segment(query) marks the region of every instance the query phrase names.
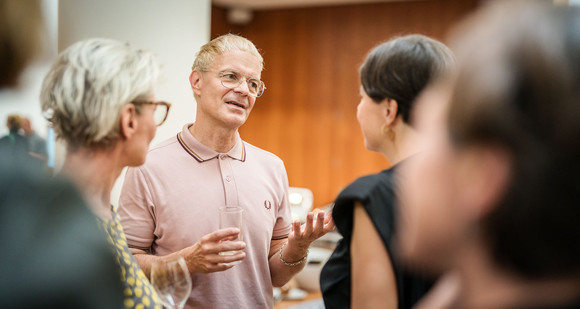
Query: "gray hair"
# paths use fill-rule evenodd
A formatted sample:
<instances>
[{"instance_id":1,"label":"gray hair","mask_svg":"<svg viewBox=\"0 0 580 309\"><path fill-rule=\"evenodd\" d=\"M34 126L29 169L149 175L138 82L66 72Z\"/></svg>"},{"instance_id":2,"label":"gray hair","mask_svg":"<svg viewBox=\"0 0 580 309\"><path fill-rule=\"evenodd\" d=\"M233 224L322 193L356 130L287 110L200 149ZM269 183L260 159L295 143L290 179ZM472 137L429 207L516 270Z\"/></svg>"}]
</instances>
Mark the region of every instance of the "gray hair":
<instances>
[{"instance_id":1,"label":"gray hair","mask_svg":"<svg viewBox=\"0 0 580 309\"><path fill-rule=\"evenodd\" d=\"M105 148L112 146L119 138L121 133L119 123L122 107L132 101L144 99L154 94L154 88L159 72L157 61L151 52L136 50L128 44L109 39L93 38L75 43L61 53L44 80L40 97L42 109L48 121L52 123L56 135L67 143L69 150L74 150L80 147ZM137 113L141 110L136 105Z\"/></svg>"},{"instance_id":2,"label":"gray hair","mask_svg":"<svg viewBox=\"0 0 580 309\"><path fill-rule=\"evenodd\" d=\"M260 63L260 70L263 70L263 58L257 48L250 40L240 36L232 34L225 34L214 39L202 46L196 57L191 70L196 70L202 72L207 72L212 64L215 56L233 50L239 50L251 53L259 59Z\"/></svg>"}]
</instances>

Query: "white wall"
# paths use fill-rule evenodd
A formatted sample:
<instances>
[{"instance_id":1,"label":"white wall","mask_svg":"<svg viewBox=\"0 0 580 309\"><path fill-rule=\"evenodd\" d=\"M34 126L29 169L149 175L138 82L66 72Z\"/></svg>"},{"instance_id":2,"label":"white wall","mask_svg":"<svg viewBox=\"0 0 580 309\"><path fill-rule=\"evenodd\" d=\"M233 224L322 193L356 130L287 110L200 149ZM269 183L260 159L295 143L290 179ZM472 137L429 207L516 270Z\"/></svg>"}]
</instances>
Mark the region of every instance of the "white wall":
<instances>
[{"instance_id":1,"label":"white wall","mask_svg":"<svg viewBox=\"0 0 580 309\"><path fill-rule=\"evenodd\" d=\"M158 130L152 145L176 134L185 123L194 121L195 115L195 103L188 80L195 54L201 46L209 40L210 30L211 4L210 0L146 0L60 0L58 30L58 46L59 52L78 40L91 37L106 37L128 42L134 47L151 50L158 55L162 68L160 81L156 95L157 99L173 103L167 120ZM111 197L111 202L117 206L123 175L117 182Z\"/></svg>"}]
</instances>

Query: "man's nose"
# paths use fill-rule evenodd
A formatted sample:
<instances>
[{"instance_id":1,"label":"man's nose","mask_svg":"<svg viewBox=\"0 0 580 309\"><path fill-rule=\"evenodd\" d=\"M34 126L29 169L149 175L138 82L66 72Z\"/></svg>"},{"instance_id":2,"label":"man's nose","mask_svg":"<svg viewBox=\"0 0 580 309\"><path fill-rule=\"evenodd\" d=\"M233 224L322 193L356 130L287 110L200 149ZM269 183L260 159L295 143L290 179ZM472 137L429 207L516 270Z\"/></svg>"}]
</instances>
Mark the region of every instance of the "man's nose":
<instances>
[{"instance_id":1,"label":"man's nose","mask_svg":"<svg viewBox=\"0 0 580 309\"><path fill-rule=\"evenodd\" d=\"M249 95L249 88L247 80L244 78L237 87L234 88L234 91L239 92L240 92L245 95Z\"/></svg>"}]
</instances>

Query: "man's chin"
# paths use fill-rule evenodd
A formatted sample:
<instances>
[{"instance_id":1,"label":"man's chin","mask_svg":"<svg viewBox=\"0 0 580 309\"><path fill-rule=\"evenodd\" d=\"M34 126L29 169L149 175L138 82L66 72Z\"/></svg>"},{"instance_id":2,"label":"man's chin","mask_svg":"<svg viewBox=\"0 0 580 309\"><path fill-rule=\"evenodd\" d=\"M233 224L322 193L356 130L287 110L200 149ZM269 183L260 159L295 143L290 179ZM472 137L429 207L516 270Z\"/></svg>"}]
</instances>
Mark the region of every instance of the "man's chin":
<instances>
[{"instance_id":1,"label":"man's chin","mask_svg":"<svg viewBox=\"0 0 580 309\"><path fill-rule=\"evenodd\" d=\"M137 167L143 165L145 162L146 161L144 157L143 159L137 160L135 160L128 165L128 166L133 167Z\"/></svg>"},{"instance_id":2,"label":"man's chin","mask_svg":"<svg viewBox=\"0 0 580 309\"><path fill-rule=\"evenodd\" d=\"M247 117L239 115L234 115L236 116L232 116L228 117L224 123L227 127L231 128L236 129L242 126L246 122L247 118Z\"/></svg>"}]
</instances>

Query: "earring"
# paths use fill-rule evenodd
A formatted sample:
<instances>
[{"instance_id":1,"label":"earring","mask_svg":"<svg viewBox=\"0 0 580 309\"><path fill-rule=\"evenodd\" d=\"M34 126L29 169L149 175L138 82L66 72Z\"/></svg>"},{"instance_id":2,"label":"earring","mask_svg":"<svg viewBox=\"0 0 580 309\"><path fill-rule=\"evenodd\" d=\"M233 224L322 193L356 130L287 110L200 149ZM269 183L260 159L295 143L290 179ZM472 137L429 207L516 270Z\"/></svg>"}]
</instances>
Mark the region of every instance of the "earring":
<instances>
[{"instance_id":1,"label":"earring","mask_svg":"<svg viewBox=\"0 0 580 309\"><path fill-rule=\"evenodd\" d=\"M383 133L387 136L390 141L393 142L395 141L395 133L393 129L389 126L385 124L382 128Z\"/></svg>"}]
</instances>

